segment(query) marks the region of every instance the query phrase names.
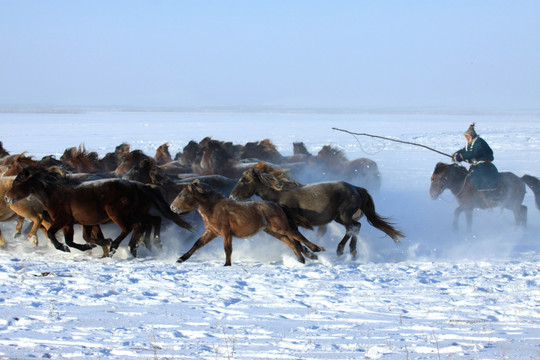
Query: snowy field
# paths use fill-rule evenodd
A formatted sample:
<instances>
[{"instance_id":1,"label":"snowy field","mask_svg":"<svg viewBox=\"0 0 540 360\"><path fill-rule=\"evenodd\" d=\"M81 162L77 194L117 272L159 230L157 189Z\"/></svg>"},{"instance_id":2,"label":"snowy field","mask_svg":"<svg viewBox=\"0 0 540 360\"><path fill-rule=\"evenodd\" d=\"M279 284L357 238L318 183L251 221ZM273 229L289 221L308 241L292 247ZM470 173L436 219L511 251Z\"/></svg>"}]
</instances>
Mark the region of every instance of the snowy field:
<instances>
[{"instance_id":1,"label":"snowy field","mask_svg":"<svg viewBox=\"0 0 540 360\"><path fill-rule=\"evenodd\" d=\"M300 265L288 247L266 235L234 240L233 267L223 267L224 255L221 240L216 240L180 265L174 261L192 245L202 229L193 234L171 227L162 232L164 251L157 253L140 248L138 259L130 257L126 240L113 258L100 259L101 251L63 253L55 250L40 232L40 244L36 249L25 239L12 239L15 223L0 223L9 245L0 251L0 359L46 358L171 359L540 359L540 212L536 209L532 192L528 189L525 200L529 210L527 229L515 228L512 212L504 211L476 211L472 234L464 231L464 218L459 231L453 231L451 224L456 202L448 190L437 202L429 198L430 177L437 162L449 162L449 158L419 147L364 137L355 138L332 127L373 134L424 144L450 154L464 146L463 132L474 121L478 133L488 141L495 153L495 163L499 170L540 176L540 116L536 114L395 114L353 113L161 112L86 112L77 113L0 113L3 147L13 154L26 151L37 159L50 154L61 155L65 148L84 144L87 149L104 155L123 142L152 156L159 145L167 142L173 156L191 140L199 141L207 136L240 144L270 138L283 155L292 155L292 142L303 141L314 155L326 143L342 148L349 159L367 156L378 163L382 178L382 188L373 194L378 213L390 217L407 236L400 246L362 219L358 258L334 255L344 229L334 224L323 239L315 240L315 232L305 231L305 236L327 248L317 259ZM106 234L118 234L114 225L103 227ZM83 242L79 232L74 240Z\"/></svg>"}]
</instances>

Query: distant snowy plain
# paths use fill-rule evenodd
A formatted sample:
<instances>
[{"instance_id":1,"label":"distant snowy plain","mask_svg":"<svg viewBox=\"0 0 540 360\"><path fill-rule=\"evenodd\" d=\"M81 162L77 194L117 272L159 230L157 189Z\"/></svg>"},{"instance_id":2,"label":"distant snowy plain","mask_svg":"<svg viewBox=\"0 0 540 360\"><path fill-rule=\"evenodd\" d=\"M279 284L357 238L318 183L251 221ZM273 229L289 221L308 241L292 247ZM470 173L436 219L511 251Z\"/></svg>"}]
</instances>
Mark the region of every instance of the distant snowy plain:
<instances>
[{"instance_id":1,"label":"distant snowy plain","mask_svg":"<svg viewBox=\"0 0 540 360\"><path fill-rule=\"evenodd\" d=\"M224 254L220 238L202 249L186 262L179 265L174 261L190 247L202 229L192 234L171 226L162 232L163 252L140 250L138 259L130 255L125 241L113 258L101 258L101 251L60 253L39 233L40 243L36 249L25 239L12 239L14 223L0 224L10 244L0 252L0 359L52 358L176 359L540 359L540 212L535 208L533 193L529 190L524 201L529 210L527 229L515 228L512 214L507 211L476 211L472 233L465 232L462 218L460 231L453 231L451 224L456 202L448 190L436 202L429 198L430 177L437 162L450 162L446 157L419 147L347 134L331 128L374 134L427 145L449 154L464 146L463 132L472 122L495 151L495 165L502 171L540 176L540 115L536 113L487 114L300 112L131 112L93 111L54 113L0 113L3 147L13 154L26 151L38 159L50 153L60 157L65 148L84 144L87 149L103 155L124 142L152 156L160 144L168 143L173 156L191 140L199 141L206 136L239 144L270 138L283 155L292 155L292 142L303 141L314 155L326 143L340 147L350 159L367 156L378 163L382 177L382 189L373 193L378 213L390 217L407 236L399 246L362 220L358 258L336 257L335 250L344 229L334 223L323 239L315 240L315 232L304 231L305 236L327 248L317 259L300 265L288 247L265 235L233 240L233 267L224 267ZM119 231L112 224L103 228L111 237ZM83 241L78 231L76 241Z\"/></svg>"}]
</instances>

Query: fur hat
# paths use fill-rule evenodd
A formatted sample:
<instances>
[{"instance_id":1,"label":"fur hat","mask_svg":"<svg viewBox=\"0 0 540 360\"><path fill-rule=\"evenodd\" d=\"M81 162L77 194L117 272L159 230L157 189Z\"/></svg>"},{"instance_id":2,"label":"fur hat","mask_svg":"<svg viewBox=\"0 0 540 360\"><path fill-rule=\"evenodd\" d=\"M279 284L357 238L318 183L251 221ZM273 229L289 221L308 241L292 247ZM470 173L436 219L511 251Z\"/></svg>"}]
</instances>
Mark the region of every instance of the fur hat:
<instances>
[{"instance_id":1,"label":"fur hat","mask_svg":"<svg viewBox=\"0 0 540 360\"><path fill-rule=\"evenodd\" d=\"M470 136L472 140L473 139L477 137L477 133L476 133L474 128L475 124L476 123L472 123L469 127L467 131L465 132L464 133L465 136Z\"/></svg>"}]
</instances>

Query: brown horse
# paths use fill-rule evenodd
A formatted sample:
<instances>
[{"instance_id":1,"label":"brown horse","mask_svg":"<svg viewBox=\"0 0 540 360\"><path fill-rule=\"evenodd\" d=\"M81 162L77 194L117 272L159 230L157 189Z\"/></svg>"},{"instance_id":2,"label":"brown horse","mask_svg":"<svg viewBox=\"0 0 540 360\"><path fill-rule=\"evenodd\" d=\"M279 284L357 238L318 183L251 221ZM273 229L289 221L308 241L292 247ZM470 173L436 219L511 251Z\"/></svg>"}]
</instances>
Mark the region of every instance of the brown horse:
<instances>
[{"instance_id":1,"label":"brown horse","mask_svg":"<svg viewBox=\"0 0 540 360\"><path fill-rule=\"evenodd\" d=\"M458 206L454 212L453 228L457 229L458 225L459 215L465 211L467 231L472 231L472 214L474 209L488 209L498 207L506 208L512 211L514 215L516 225L525 226L527 221L527 207L522 205L525 194L525 182L518 176L510 172L501 172L499 183L496 190L491 194L483 194L476 189L468 177L468 170L463 166L456 164L437 163L431 178L430 195L432 199L437 199L444 190L449 189L457 200ZM540 200L540 196L535 192L536 201Z\"/></svg>"},{"instance_id":2,"label":"brown horse","mask_svg":"<svg viewBox=\"0 0 540 360\"><path fill-rule=\"evenodd\" d=\"M392 238L396 243L400 242L399 238L405 236L402 232L394 228L387 220L376 213L373 199L366 189L354 186L345 182L324 182L307 185L301 185L290 178L286 171L273 168L265 163L261 162L244 173L231 194L231 198L237 200L244 200L256 194L263 199L277 202L291 213L308 220L312 226L320 226L335 221L346 227L346 234L340 242L337 249L337 254L341 255L348 240L351 239L350 246L351 255L356 256L356 249L357 235L360 230L361 225L357 220L365 214L369 223Z\"/></svg>"},{"instance_id":3,"label":"brown horse","mask_svg":"<svg viewBox=\"0 0 540 360\"><path fill-rule=\"evenodd\" d=\"M31 195L15 203L9 204L4 199L5 194L12 186L15 176L0 177L0 221L17 220L16 230L14 236L15 238L21 235L23 224L25 218L30 219L33 223L28 235L28 239L32 242L34 246L38 246L38 240L37 233L40 227L47 237L47 230L50 226L51 221L42 202L35 196ZM83 226L83 237L87 243L101 245L105 256L108 256L108 246L111 244L104 237L99 226L89 227ZM5 240L0 231L0 246L5 247ZM74 235L69 233L69 229L65 229L64 235L69 237ZM89 249L90 247L84 247Z\"/></svg>"},{"instance_id":4,"label":"brown horse","mask_svg":"<svg viewBox=\"0 0 540 360\"><path fill-rule=\"evenodd\" d=\"M36 246L38 245L37 233L43 221L43 214L44 206L36 197L30 196L14 204L8 204L4 199L5 194L11 187L16 176L10 176L8 177L0 177L0 221L4 222L8 221L17 220L15 237L18 237L22 232L23 223L25 218L29 219L34 223L28 235L29 240ZM6 245L5 239L0 230L0 246L5 247Z\"/></svg>"},{"instance_id":5,"label":"brown horse","mask_svg":"<svg viewBox=\"0 0 540 360\"><path fill-rule=\"evenodd\" d=\"M159 191L152 186L120 179L109 179L85 182L81 183L57 173L37 167L27 167L15 179L11 188L6 193L5 198L8 203L15 203L32 194L38 198L44 205L52 220L51 225L47 232L48 237L57 249L69 252L69 248L58 242L55 236L59 229L64 229L64 233L73 234L73 224L92 226L112 222L120 227L121 233L112 243L110 248L114 252L118 247L123 239L133 230L132 237L129 246L131 253L135 257L139 239L149 226L155 226L156 238L159 237L160 216L151 216L149 210L154 207L164 216L183 228L191 229L191 225L187 223L171 211ZM87 250L87 246L77 244L73 242L73 237L65 236L66 244L81 250Z\"/></svg>"},{"instance_id":6,"label":"brown horse","mask_svg":"<svg viewBox=\"0 0 540 360\"><path fill-rule=\"evenodd\" d=\"M223 239L226 258L225 266L231 266L232 242L232 237L246 238L254 235L262 230L283 242L291 248L301 263L305 262L301 242L311 249L314 253L325 249L310 242L296 229L290 226L287 216L283 210L277 203L265 201L241 202L230 200L200 181L196 180L183 189L171 205L171 209L179 214L198 210L204 220L206 230L189 251L179 258L177 262L183 262L187 260L199 249L220 235Z\"/></svg>"}]
</instances>

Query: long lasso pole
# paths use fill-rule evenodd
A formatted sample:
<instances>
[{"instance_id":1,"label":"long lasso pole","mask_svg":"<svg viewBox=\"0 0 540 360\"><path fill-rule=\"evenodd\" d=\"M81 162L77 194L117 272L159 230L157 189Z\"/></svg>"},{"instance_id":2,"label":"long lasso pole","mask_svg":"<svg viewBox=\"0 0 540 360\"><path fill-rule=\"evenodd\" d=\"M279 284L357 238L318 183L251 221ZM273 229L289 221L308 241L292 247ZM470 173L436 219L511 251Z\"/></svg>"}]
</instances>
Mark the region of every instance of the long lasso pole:
<instances>
[{"instance_id":1,"label":"long lasso pole","mask_svg":"<svg viewBox=\"0 0 540 360\"><path fill-rule=\"evenodd\" d=\"M399 140L381 136L365 133L357 133L346 130L333 127L332 129L335 130L351 134L351 135L366 136L397 142L415 146L422 147L448 157L452 158L452 155L450 155L422 144Z\"/></svg>"}]
</instances>

